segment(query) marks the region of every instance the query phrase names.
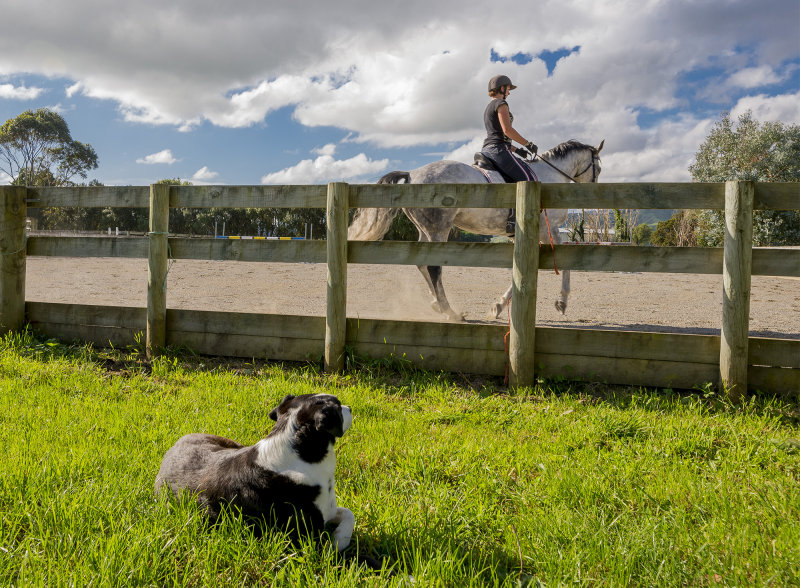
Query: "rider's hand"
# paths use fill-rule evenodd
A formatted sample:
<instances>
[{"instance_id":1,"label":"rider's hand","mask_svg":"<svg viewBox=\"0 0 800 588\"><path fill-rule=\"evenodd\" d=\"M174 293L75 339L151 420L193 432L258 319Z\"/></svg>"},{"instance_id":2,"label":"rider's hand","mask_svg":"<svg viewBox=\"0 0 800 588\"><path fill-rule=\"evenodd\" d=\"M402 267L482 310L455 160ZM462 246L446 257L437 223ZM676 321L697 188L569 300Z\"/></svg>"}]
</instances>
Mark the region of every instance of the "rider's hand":
<instances>
[{"instance_id":1,"label":"rider's hand","mask_svg":"<svg viewBox=\"0 0 800 588\"><path fill-rule=\"evenodd\" d=\"M524 146L535 156L538 152L538 147L531 141L530 141Z\"/></svg>"},{"instance_id":2,"label":"rider's hand","mask_svg":"<svg viewBox=\"0 0 800 588\"><path fill-rule=\"evenodd\" d=\"M527 159L530 155L529 150L528 152L525 148L519 147L518 146L515 150L515 154L520 157L524 159Z\"/></svg>"}]
</instances>

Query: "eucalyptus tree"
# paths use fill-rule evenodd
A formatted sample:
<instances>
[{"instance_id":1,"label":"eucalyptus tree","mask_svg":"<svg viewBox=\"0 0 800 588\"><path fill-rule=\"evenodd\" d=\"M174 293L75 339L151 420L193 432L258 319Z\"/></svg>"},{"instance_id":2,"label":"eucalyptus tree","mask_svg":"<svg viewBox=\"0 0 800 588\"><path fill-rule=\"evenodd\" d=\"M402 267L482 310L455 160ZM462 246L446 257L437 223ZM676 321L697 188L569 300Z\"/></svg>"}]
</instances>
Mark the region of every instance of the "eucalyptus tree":
<instances>
[{"instance_id":1,"label":"eucalyptus tree","mask_svg":"<svg viewBox=\"0 0 800 588\"><path fill-rule=\"evenodd\" d=\"M64 119L60 114L45 108L34 110L28 110L13 118L6 121L0 128L0 171L10 178L10 183L20 185L72 185L76 176L85 179L89 170L96 169L98 165L98 157L91 145L74 140Z\"/></svg>"}]
</instances>

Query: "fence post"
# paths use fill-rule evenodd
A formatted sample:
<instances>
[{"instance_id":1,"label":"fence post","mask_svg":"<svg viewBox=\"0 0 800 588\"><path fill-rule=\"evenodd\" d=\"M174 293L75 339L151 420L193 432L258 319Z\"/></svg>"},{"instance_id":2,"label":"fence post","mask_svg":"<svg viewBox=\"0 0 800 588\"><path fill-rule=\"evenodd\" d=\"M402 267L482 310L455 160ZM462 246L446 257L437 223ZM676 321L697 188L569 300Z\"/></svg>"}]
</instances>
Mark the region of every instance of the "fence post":
<instances>
[{"instance_id":1,"label":"fence post","mask_svg":"<svg viewBox=\"0 0 800 588\"><path fill-rule=\"evenodd\" d=\"M348 199L349 187L347 183L328 183L326 220L327 228L327 303L324 360L324 370L330 372L339 372L344 369L346 330L346 292L347 270L347 241Z\"/></svg>"},{"instance_id":2,"label":"fence post","mask_svg":"<svg viewBox=\"0 0 800 588\"><path fill-rule=\"evenodd\" d=\"M148 359L166 346L166 279L168 268L169 254L168 235L169 213L169 185L154 184L150 186L149 231L147 314L146 349Z\"/></svg>"},{"instance_id":3,"label":"fence post","mask_svg":"<svg viewBox=\"0 0 800 588\"><path fill-rule=\"evenodd\" d=\"M537 182L518 182L516 197L516 230L514 243L512 281L512 292L510 317L509 360L509 385L513 387L533 386L535 382L535 367L534 358L537 288L539 260L539 228L541 208L541 184Z\"/></svg>"},{"instance_id":4,"label":"fence post","mask_svg":"<svg viewBox=\"0 0 800 588\"><path fill-rule=\"evenodd\" d=\"M727 386L729 395L733 401L739 399L747 392L748 342L752 254L754 186L753 182L739 181L728 181L725 187L725 224L723 270L723 300L720 357L720 378L722 385Z\"/></svg>"},{"instance_id":5,"label":"fence post","mask_svg":"<svg viewBox=\"0 0 800 588\"><path fill-rule=\"evenodd\" d=\"M0 335L22 329L25 322L25 287L26 265L26 205L27 189L21 186L0 186Z\"/></svg>"}]
</instances>

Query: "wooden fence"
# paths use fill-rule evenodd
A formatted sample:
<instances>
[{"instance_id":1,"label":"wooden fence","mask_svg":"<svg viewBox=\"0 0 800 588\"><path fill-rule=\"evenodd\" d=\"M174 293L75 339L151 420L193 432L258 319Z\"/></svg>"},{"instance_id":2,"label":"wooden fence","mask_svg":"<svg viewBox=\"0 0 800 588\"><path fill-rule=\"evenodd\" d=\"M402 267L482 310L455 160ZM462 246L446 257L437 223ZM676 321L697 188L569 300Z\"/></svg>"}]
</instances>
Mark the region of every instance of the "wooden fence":
<instances>
[{"instance_id":1,"label":"wooden fence","mask_svg":"<svg viewBox=\"0 0 800 588\"><path fill-rule=\"evenodd\" d=\"M144 332L150 354L167 345L185 345L203 354L289 360L324 359L326 370L341 370L347 346L360 355L402 357L431 369L501 375L508 368L512 385L531 385L537 376L582 379L618 384L682 388L723 381L734 396L748 389L769 393L800 392L800 340L748 337L750 275L800 276L800 251L751 248L753 209L800 209L800 185L740 182L721 184L652 184L360 185L336 183L325 186L181 186L45 188L0 187L2 197L0 247L0 332L21 329L26 322L52 336L118 345L132 344L137 333ZM724 248L555 246L560 268L593 271L674 272L723 275L723 316L720 336L535 327L537 269L552 269L552 258L538 241L539 208L725 209L726 226ZM511 267L513 292L509 350L504 349L505 326L353 319L345 317L348 263ZM169 259L196 259L327 263L327 309L325 317L294 316L190 311L165 308ZM517 207L518 228L514 245L474 243L347 242L347 209L358 207L499 207ZM147 308L25 302L25 256L40 256L149 258ZM169 207L326 208L328 235L325 241L284 241L192 239L169 237ZM149 239L62 237L27 237L25 233L26 207L150 207Z\"/></svg>"}]
</instances>

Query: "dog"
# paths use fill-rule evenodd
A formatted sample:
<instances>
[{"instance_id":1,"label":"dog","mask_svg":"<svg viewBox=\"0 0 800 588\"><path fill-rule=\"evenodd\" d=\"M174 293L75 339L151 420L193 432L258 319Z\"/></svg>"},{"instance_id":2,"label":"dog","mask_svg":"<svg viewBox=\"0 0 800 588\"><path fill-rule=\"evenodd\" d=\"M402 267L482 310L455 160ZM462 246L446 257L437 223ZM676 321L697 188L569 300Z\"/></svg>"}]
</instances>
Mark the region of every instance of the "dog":
<instances>
[{"instance_id":1,"label":"dog","mask_svg":"<svg viewBox=\"0 0 800 588\"><path fill-rule=\"evenodd\" d=\"M341 552L350 544L355 522L353 512L337 505L334 480L336 461L334 446L336 439L343 436L352 423L350 407L341 404L336 396L324 394L287 395L269 415L276 423L267 436L250 447L220 436L196 433L183 436L165 454L155 481L156 495L169 488L177 497L184 491L190 491L214 523L225 506L235 507L249 520L268 524L290 531L295 539L302 533L319 534L326 527L333 528L332 535L337 551Z\"/></svg>"}]
</instances>

